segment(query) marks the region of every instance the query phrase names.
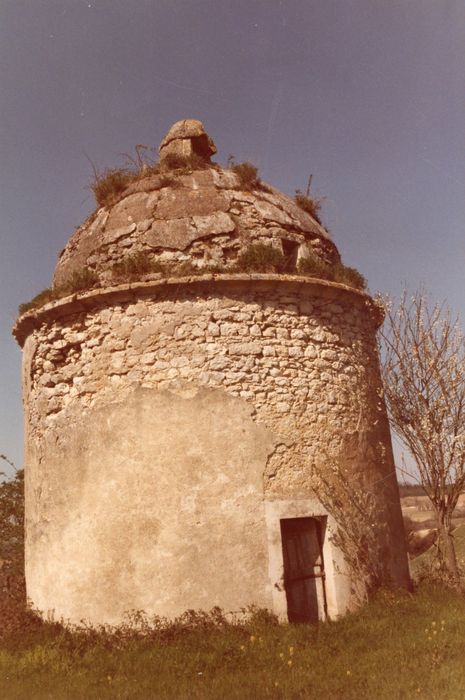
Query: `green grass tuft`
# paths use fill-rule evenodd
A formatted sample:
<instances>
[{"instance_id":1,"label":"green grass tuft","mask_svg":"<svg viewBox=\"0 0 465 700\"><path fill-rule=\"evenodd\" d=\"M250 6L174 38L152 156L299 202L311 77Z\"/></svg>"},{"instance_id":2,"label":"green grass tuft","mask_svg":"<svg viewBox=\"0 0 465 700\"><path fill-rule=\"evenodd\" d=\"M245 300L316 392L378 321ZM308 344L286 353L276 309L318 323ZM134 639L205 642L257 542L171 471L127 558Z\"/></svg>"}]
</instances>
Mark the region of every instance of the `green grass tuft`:
<instances>
[{"instance_id":1,"label":"green grass tuft","mask_svg":"<svg viewBox=\"0 0 465 700\"><path fill-rule=\"evenodd\" d=\"M261 243L251 245L239 255L235 268L236 271L245 272L260 272L265 273L280 272L285 271L286 261L282 253L275 248L269 245Z\"/></svg>"}]
</instances>

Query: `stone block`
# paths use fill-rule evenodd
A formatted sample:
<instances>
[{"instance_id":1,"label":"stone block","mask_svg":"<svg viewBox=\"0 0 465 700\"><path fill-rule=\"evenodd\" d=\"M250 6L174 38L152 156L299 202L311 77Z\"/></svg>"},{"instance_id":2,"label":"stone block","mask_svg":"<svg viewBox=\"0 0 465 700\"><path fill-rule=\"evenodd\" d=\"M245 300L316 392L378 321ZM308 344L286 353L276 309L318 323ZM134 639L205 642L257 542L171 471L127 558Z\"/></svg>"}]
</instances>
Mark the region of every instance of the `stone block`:
<instances>
[{"instance_id":1,"label":"stone block","mask_svg":"<svg viewBox=\"0 0 465 700\"><path fill-rule=\"evenodd\" d=\"M209 216L215 212L224 212L228 210L230 202L230 198L226 193L218 191L214 189L184 190L171 189L167 188L161 195L153 217L157 220L170 221L168 220L196 216Z\"/></svg>"},{"instance_id":2,"label":"stone block","mask_svg":"<svg viewBox=\"0 0 465 700\"><path fill-rule=\"evenodd\" d=\"M252 342L244 343L231 343L228 347L228 355L258 355L262 354L262 346L258 343Z\"/></svg>"}]
</instances>

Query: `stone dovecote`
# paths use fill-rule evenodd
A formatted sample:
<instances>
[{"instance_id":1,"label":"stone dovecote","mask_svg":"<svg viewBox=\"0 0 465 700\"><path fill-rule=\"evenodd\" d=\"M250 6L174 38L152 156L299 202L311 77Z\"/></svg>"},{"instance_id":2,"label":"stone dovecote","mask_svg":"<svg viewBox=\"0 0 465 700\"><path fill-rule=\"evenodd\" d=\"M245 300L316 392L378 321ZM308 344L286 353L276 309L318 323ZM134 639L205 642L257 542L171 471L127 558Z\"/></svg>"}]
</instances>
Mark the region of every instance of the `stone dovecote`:
<instances>
[{"instance_id":1,"label":"stone dovecote","mask_svg":"<svg viewBox=\"0 0 465 700\"><path fill-rule=\"evenodd\" d=\"M386 583L408 586L408 571L400 507L386 413L382 398L375 336L381 314L368 294L345 285L295 274L244 274L233 266L244 249L258 241L286 251L286 241L296 245L294 261L313 253L332 265L341 259L326 230L288 197L269 187L245 191L235 173L209 163L216 148L199 121L185 120L171 127L160 148L161 160L172 154L205 159L202 167L171 174L150 174L130 184L114 203L99 210L75 232L60 257L53 280L56 286L86 267L98 281L94 287L51 302L19 317L14 332L23 349L23 378L26 448L26 569L28 596L39 610L74 621L119 623L130 608L170 617L190 608L210 609L216 604L229 613L254 604L296 621L336 617L354 604L346 562L331 540L337 524L312 489L312 470L316 462L344 460L355 488L376 488L383 525ZM189 275L148 272L130 283L112 276L113 266L141 252L168 266L191 264ZM302 585L292 578L294 551L309 557ZM364 441L356 440L363 424Z\"/></svg>"}]
</instances>

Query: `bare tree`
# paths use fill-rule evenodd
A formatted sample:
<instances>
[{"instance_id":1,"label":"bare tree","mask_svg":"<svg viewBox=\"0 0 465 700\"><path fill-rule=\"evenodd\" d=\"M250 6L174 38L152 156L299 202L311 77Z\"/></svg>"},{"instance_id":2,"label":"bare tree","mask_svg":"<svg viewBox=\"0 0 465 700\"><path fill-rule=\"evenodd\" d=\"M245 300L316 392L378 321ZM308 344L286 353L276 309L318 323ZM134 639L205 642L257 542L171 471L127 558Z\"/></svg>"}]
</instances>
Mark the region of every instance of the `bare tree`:
<instances>
[{"instance_id":1,"label":"bare tree","mask_svg":"<svg viewBox=\"0 0 465 700\"><path fill-rule=\"evenodd\" d=\"M415 459L420 481L434 508L437 520L440 562L455 585L460 585L460 573L457 561L452 532L452 517L460 494L465 486L465 339L457 320L452 319L448 307L444 305L429 306L425 291L421 290L410 297L404 292L396 309L387 304L385 328L380 332L383 343L382 358L385 397L393 429Z\"/></svg>"},{"instance_id":2,"label":"bare tree","mask_svg":"<svg viewBox=\"0 0 465 700\"><path fill-rule=\"evenodd\" d=\"M334 519L336 527L330 538L335 547L340 550L348 568L352 595L359 604L367 602L369 598L387 579L384 566L383 545L386 529L386 524L380 516L379 504L375 492L361 485L354 486L353 473L336 462L329 462L313 466L312 485L320 501Z\"/></svg>"}]
</instances>

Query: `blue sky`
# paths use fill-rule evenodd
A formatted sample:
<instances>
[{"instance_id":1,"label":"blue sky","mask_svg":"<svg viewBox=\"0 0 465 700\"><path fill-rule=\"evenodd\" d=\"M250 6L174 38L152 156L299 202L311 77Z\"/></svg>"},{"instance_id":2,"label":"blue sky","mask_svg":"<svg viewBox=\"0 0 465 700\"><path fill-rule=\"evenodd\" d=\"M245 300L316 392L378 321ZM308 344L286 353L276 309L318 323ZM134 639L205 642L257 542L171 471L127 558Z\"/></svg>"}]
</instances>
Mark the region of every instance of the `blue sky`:
<instances>
[{"instance_id":1,"label":"blue sky","mask_svg":"<svg viewBox=\"0 0 465 700\"><path fill-rule=\"evenodd\" d=\"M423 283L435 300L447 300L454 312L465 318L463 269L465 257L465 2L459 0L77 0L2 0L0 7L0 268L0 451L22 464L22 419L20 389L20 352L10 334L19 304L49 286L57 256L76 226L93 210L93 198L87 187L93 175L88 157L100 168L122 163L121 155L140 143L156 147L173 121L183 118L200 118L218 146L217 161L225 163L229 154L258 165L262 178L288 193L305 188L309 174L313 173L313 195L324 197L323 216L346 263L359 268L367 278L371 290L398 295L404 282L412 289Z\"/></svg>"}]
</instances>

